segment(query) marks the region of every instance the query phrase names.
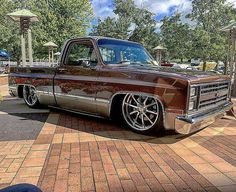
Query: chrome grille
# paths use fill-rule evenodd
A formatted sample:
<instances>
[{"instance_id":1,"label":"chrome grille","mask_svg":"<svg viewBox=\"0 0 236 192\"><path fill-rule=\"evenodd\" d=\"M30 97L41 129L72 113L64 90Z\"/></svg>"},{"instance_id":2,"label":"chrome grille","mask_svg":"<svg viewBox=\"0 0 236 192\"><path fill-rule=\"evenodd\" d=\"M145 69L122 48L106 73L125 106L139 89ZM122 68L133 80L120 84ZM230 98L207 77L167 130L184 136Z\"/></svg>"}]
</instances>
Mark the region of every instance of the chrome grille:
<instances>
[{"instance_id":1,"label":"chrome grille","mask_svg":"<svg viewBox=\"0 0 236 192\"><path fill-rule=\"evenodd\" d=\"M200 86L200 92L198 104L198 108L199 110L218 106L225 103L227 101L229 92L230 84L230 82L228 81L225 81L221 82L208 84L204 84Z\"/></svg>"}]
</instances>

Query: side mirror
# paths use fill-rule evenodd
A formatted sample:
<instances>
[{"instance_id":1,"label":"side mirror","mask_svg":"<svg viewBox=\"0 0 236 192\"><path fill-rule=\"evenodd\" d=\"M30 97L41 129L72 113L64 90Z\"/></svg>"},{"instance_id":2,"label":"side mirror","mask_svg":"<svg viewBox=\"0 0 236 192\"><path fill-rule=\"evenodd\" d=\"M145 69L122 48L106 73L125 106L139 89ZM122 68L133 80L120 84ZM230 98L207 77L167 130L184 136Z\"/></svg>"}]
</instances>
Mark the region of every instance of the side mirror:
<instances>
[{"instance_id":1,"label":"side mirror","mask_svg":"<svg viewBox=\"0 0 236 192\"><path fill-rule=\"evenodd\" d=\"M90 67L91 63L89 60L83 60L81 66L86 68L89 67Z\"/></svg>"}]
</instances>

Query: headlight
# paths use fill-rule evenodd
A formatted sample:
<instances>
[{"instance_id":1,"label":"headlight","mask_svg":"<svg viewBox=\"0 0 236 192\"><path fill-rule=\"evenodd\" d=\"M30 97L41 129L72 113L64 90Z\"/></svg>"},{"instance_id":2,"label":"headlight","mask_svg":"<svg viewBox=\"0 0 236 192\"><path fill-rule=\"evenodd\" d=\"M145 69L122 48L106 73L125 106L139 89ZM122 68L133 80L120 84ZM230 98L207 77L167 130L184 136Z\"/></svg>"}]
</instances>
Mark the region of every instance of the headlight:
<instances>
[{"instance_id":1,"label":"headlight","mask_svg":"<svg viewBox=\"0 0 236 192\"><path fill-rule=\"evenodd\" d=\"M196 96L196 91L197 93L196 88L197 87L192 87L190 90L190 97Z\"/></svg>"},{"instance_id":2,"label":"headlight","mask_svg":"<svg viewBox=\"0 0 236 192\"><path fill-rule=\"evenodd\" d=\"M192 86L194 87L190 87L189 96L189 98L188 111L192 111L197 109L197 105L198 97L199 96L198 93L199 87L197 86Z\"/></svg>"},{"instance_id":3,"label":"headlight","mask_svg":"<svg viewBox=\"0 0 236 192\"><path fill-rule=\"evenodd\" d=\"M195 107L195 101L190 101L189 104L189 111L192 111Z\"/></svg>"}]
</instances>

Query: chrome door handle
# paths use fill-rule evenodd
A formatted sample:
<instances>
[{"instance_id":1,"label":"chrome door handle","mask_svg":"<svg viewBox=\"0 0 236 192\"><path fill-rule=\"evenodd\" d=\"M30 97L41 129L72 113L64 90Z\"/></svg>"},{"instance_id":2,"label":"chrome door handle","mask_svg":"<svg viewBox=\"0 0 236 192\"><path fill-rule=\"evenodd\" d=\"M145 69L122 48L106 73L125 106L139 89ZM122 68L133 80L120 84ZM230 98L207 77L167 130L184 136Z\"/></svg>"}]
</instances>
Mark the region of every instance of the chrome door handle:
<instances>
[{"instance_id":1,"label":"chrome door handle","mask_svg":"<svg viewBox=\"0 0 236 192\"><path fill-rule=\"evenodd\" d=\"M65 68L58 68L58 71L61 72L66 72L68 70Z\"/></svg>"}]
</instances>

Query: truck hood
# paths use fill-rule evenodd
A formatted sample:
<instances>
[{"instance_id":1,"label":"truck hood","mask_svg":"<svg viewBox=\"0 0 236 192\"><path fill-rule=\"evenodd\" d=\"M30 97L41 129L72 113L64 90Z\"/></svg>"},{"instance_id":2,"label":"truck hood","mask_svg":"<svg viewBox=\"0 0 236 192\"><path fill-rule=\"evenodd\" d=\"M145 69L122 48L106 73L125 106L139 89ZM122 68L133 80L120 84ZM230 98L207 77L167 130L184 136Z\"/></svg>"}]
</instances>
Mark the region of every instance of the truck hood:
<instances>
[{"instance_id":1,"label":"truck hood","mask_svg":"<svg viewBox=\"0 0 236 192\"><path fill-rule=\"evenodd\" d=\"M194 70L190 70L177 68L165 67L156 66L148 65L130 65L125 67L132 71L136 71L140 73L154 73L161 76L166 76L171 77L188 80L189 81L191 81L191 83L202 83L212 81L216 81L229 80L229 77L225 75L221 75L211 72L206 72Z\"/></svg>"}]
</instances>

